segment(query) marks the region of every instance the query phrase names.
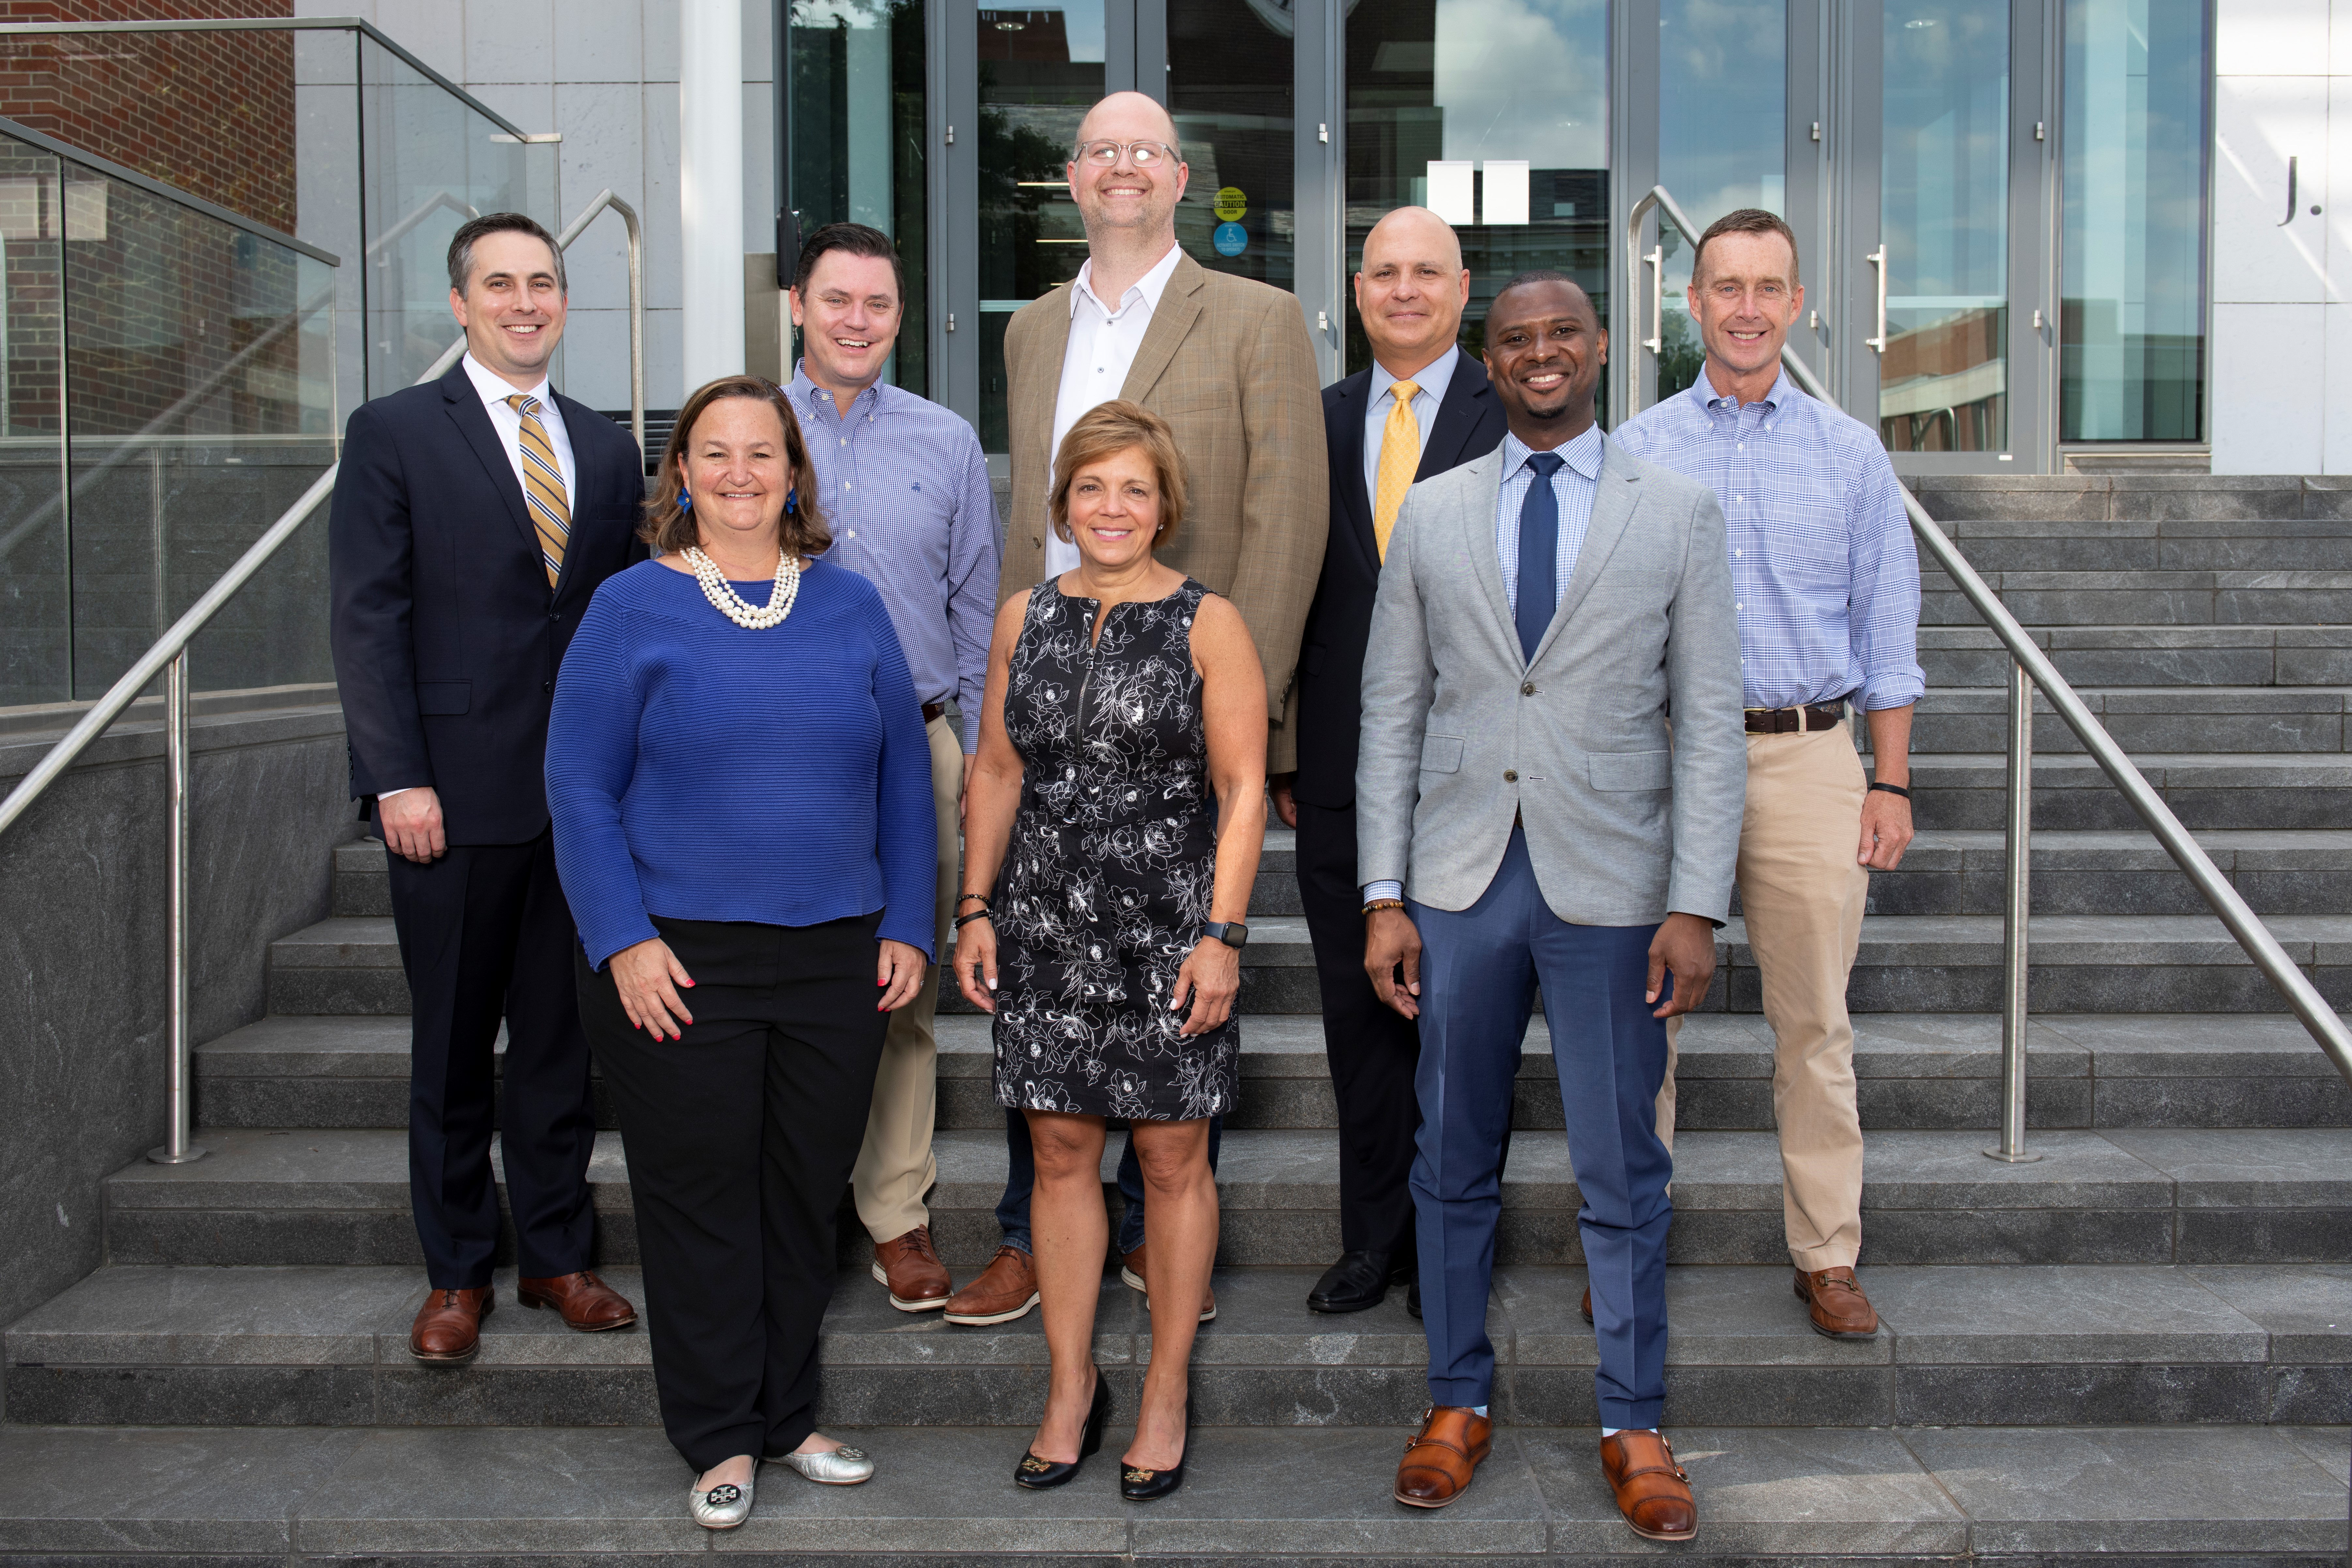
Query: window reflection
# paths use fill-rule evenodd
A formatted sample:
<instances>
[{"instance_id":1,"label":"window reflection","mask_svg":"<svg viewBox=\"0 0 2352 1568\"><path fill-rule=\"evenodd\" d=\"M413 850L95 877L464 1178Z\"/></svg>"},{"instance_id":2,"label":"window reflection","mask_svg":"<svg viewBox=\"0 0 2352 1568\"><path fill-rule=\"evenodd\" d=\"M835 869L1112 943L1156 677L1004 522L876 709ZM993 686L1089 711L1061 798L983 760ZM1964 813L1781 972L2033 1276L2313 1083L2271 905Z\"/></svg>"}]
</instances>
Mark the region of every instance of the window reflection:
<instances>
[{"instance_id":1,"label":"window reflection","mask_svg":"<svg viewBox=\"0 0 2352 1568\"><path fill-rule=\"evenodd\" d=\"M1881 362L1880 423L1885 444L1896 451L1998 451L2008 446L2007 330L2009 20L2006 5L1889 2L1884 12L1882 226L1887 272L1887 342Z\"/></svg>"},{"instance_id":2,"label":"window reflection","mask_svg":"<svg viewBox=\"0 0 2352 1568\"><path fill-rule=\"evenodd\" d=\"M2061 440L2195 440L2202 439L2206 43L2200 0L2068 0L2065 17L2063 224L2061 326Z\"/></svg>"},{"instance_id":3,"label":"window reflection","mask_svg":"<svg viewBox=\"0 0 2352 1568\"><path fill-rule=\"evenodd\" d=\"M1608 52L1606 0L1362 0L1349 16L1347 44L1347 234L1350 273L1360 264L1363 238L1379 218L1401 205L1430 205L1455 225L1474 281L1463 340L1467 352L1483 352L1482 319L1496 291L1516 273L1537 268L1560 268L1580 279L1605 321L1609 308ZM1349 300L1347 366L1351 373L1370 364L1370 349Z\"/></svg>"},{"instance_id":4,"label":"window reflection","mask_svg":"<svg viewBox=\"0 0 2352 1568\"><path fill-rule=\"evenodd\" d=\"M1169 100L1190 172L1187 191L1177 215L1178 240L1187 255L1210 269L1252 278L1288 289L1295 287L1294 18L1290 0L1172 0L1168 8Z\"/></svg>"}]
</instances>

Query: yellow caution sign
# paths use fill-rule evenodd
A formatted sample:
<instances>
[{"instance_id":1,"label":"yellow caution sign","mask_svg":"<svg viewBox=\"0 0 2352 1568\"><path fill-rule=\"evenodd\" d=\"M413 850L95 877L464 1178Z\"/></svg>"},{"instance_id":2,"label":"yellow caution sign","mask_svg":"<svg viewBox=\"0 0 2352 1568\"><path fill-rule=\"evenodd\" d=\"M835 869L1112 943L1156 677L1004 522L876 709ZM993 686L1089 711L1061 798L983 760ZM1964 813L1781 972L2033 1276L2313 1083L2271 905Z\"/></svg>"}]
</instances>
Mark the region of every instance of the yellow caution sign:
<instances>
[{"instance_id":1,"label":"yellow caution sign","mask_svg":"<svg viewBox=\"0 0 2352 1568\"><path fill-rule=\"evenodd\" d=\"M1245 215L1247 208L1244 193L1238 187L1227 186L1220 189L1216 194L1213 209L1218 218L1224 222L1237 222Z\"/></svg>"}]
</instances>

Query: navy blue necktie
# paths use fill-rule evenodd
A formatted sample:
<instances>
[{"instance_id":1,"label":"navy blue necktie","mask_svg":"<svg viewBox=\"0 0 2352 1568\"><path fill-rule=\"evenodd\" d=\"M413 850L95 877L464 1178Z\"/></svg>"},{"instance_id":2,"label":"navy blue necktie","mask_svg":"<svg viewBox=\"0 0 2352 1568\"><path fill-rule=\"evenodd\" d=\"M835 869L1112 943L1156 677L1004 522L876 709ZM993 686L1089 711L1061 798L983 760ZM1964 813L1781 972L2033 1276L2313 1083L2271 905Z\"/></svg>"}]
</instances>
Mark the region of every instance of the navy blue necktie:
<instances>
[{"instance_id":1,"label":"navy blue necktie","mask_svg":"<svg viewBox=\"0 0 2352 1568\"><path fill-rule=\"evenodd\" d=\"M1531 662L1553 616L1558 601L1556 565L1559 528L1558 502L1551 480L1565 460L1555 452L1532 453L1526 461L1536 476L1522 504L1520 516L1516 624L1526 659Z\"/></svg>"}]
</instances>

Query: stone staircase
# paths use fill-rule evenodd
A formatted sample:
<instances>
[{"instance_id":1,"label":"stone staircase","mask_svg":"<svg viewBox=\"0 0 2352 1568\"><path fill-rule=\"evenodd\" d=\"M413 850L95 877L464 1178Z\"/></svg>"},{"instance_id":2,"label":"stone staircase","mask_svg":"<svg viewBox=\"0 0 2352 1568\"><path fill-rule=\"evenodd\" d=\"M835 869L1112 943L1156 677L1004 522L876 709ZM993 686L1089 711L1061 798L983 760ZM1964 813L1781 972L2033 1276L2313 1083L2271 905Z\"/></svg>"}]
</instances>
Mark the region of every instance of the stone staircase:
<instances>
[{"instance_id":1,"label":"stone staircase","mask_svg":"<svg viewBox=\"0 0 2352 1568\"><path fill-rule=\"evenodd\" d=\"M1196 1346L1197 1476L1168 1504L1123 1509L1104 1475L1034 1497L1008 1483L1045 1383L1038 1322L966 1330L892 1310L859 1265L845 1273L825 1329L824 1416L882 1459L876 1483L836 1492L770 1471L752 1524L715 1544L682 1517L684 1470L661 1438L644 1333L579 1337L512 1302L510 1269L473 1365L428 1370L406 1356L405 1326L423 1289L404 1173L406 998L390 931L380 846L337 850L333 918L270 945L268 1018L199 1048L200 1163L125 1168L106 1184L107 1266L5 1331L0 1556L656 1557L715 1550L926 1559L1624 1557L1651 1552L1622 1529L1599 1480L1572 1176L1558 1137L1520 1139L1507 1180L1495 1304L1499 1446L1462 1505L1423 1517L1387 1500L1397 1447L1425 1401L1421 1331L1402 1306L1319 1319L1302 1298L1337 1247L1335 1117L1286 834L1270 840L1244 970L1244 1100L1223 1144L1220 1317ZM1922 834L1901 872L1877 877L1853 988L1868 1162L1864 1275L1886 1328L1867 1344L1813 1336L1789 1289L1757 972L1737 920L1722 932L1717 985L1683 1036L1667 1415L1702 1502L1701 1558L2319 1563L2344 1555L2352 1396L2352 1094L2053 716L2037 733L2030 1165L1986 1161L1998 1092L2004 659L1948 584L1929 578L1915 774ZM2352 990L2351 526L2321 480L1935 479L1924 499L2045 647L2327 995ZM1003 1161L984 1018L943 1013L936 1234L960 1279L989 1256ZM593 1163L601 1268L637 1295L625 1157L608 1131ZM1128 1409L1151 1346L1140 1300L1111 1278L1104 1289L1097 1352ZM1562 1120L1539 1016L1519 1081L1517 1125L1556 1130Z\"/></svg>"}]
</instances>

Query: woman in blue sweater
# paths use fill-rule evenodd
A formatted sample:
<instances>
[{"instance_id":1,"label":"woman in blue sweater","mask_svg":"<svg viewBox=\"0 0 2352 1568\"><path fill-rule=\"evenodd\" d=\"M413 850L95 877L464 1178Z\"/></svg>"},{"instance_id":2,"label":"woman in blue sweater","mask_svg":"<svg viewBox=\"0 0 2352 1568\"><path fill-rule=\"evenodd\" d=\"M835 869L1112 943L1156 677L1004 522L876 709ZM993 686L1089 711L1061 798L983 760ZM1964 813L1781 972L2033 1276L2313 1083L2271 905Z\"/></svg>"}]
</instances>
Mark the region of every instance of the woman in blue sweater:
<instances>
[{"instance_id":1,"label":"woman in blue sweater","mask_svg":"<svg viewBox=\"0 0 2352 1568\"><path fill-rule=\"evenodd\" d=\"M873 1473L870 1458L814 1432L817 1334L835 1279L835 1215L861 1143L888 1016L924 984L933 931L936 829L925 726L901 649L878 594L862 575L816 559L830 544L804 441L783 395L767 381L738 376L709 384L688 400L668 443L643 533L656 555L600 586L564 658L554 697L545 765L559 874L583 942L578 973L583 1023L622 1123L639 1239L660 1408L669 1438L697 1472L689 1507L707 1528L731 1528L750 1514L757 1459L783 1462L815 1482L855 1485Z\"/></svg>"}]
</instances>

